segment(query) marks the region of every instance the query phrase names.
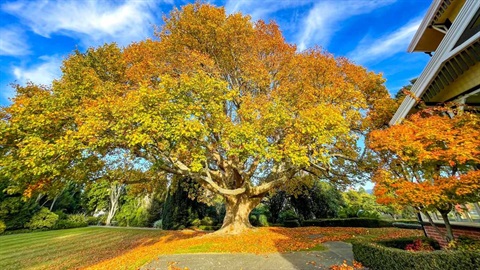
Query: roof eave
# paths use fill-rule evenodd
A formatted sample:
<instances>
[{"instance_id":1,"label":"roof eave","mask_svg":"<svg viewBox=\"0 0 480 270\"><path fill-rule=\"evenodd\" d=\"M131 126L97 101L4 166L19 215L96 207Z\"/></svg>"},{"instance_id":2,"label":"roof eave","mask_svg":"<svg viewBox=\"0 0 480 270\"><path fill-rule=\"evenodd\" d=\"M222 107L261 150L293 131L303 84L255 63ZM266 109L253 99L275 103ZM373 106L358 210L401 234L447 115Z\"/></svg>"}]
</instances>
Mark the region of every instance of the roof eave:
<instances>
[{"instance_id":1,"label":"roof eave","mask_svg":"<svg viewBox=\"0 0 480 270\"><path fill-rule=\"evenodd\" d=\"M411 53L412 52L416 51L416 48L426 30L431 24L435 16L444 0L434 0L427 11L427 13L420 25L411 42L408 47L407 51Z\"/></svg>"}]
</instances>

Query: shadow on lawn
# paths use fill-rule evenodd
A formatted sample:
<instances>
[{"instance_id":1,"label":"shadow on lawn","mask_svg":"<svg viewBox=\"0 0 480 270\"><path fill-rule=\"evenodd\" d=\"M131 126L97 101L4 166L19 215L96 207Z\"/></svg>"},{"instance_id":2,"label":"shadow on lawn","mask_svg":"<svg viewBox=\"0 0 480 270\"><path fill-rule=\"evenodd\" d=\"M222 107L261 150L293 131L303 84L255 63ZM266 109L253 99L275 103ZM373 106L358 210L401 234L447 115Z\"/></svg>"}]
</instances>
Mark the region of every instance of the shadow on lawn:
<instances>
[{"instance_id":1,"label":"shadow on lawn","mask_svg":"<svg viewBox=\"0 0 480 270\"><path fill-rule=\"evenodd\" d=\"M90 257L88 259L90 264L82 266L88 269L110 269L123 268L127 267L132 268L132 265L139 264L143 264L151 260L154 260L157 255L164 254L170 250L174 250L175 244L187 239L203 235L206 233L187 230L182 231L157 231L162 233L156 237L144 238L133 241L128 241L122 242L122 248L109 251L111 250L104 250L104 252L96 252L94 260ZM80 261L83 255L89 256L88 254L80 254Z\"/></svg>"},{"instance_id":2,"label":"shadow on lawn","mask_svg":"<svg viewBox=\"0 0 480 270\"><path fill-rule=\"evenodd\" d=\"M269 229L272 231L283 236L282 238L275 240L279 253L286 262L291 265L292 269L329 269L333 265L341 265L345 260L349 265L353 265L353 254L350 243L341 242L369 232L365 229L361 228L347 228L349 229L335 228L305 227L299 228L287 228L275 227Z\"/></svg>"}]
</instances>

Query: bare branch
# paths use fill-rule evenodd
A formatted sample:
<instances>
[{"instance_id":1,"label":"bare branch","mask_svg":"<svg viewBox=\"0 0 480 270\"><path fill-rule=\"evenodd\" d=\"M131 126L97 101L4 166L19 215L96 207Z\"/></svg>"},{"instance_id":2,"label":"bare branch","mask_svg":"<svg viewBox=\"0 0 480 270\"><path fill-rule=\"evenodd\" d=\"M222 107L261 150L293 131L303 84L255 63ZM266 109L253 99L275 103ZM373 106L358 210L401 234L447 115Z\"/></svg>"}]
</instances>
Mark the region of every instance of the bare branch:
<instances>
[{"instance_id":1,"label":"bare branch","mask_svg":"<svg viewBox=\"0 0 480 270\"><path fill-rule=\"evenodd\" d=\"M359 162L360 160L361 159L356 159L346 156L342 154L333 154L330 156L340 158L354 162Z\"/></svg>"}]
</instances>

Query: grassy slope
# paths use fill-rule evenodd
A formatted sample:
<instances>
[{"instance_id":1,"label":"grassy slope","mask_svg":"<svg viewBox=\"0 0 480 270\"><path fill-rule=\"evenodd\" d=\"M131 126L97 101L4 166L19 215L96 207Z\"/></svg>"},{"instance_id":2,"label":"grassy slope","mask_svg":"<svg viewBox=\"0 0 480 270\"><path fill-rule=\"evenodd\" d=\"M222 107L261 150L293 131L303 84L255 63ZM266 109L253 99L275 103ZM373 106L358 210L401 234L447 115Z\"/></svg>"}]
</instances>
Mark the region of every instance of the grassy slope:
<instances>
[{"instance_id":1,"label":"grassy slope","mask_svg":"<svg viewBox=\"0 0 480 270\"><path fill-rule=\"evenodd\" d=\"M83 228L30 233L0 236L0 269L59 269L83 267L97 263L106 259L112 258L129 251L142 245L147 245L157 241L164 233L160 231L154 230L118 229L114 228L99 228L92 227L88 228Z\"/></svg>"}]
</instances>

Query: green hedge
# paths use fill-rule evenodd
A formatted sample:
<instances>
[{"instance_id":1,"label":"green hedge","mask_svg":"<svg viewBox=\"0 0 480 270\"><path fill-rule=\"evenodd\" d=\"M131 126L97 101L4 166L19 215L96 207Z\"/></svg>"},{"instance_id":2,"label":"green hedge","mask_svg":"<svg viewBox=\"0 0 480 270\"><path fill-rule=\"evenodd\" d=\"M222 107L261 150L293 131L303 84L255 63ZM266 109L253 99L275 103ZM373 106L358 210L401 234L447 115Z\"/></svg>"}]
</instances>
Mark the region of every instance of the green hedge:
<instances>
[{"instance_id":1,"label":"green hedge","mask_svg":"<svg viewBox=\"0 0 480 270\"><path fill-rule=\"evenodd\" d=\"M388 227L392 227L392 223L393 222L379 219L365 218L348 218L344 219L327 219L305 220L301 226L308 226L331 227L358 227L373 228Z\"/></svg>"},{"instance_id":2,"label":"green hedge","mask_svg":"<svg viewBox=\"0 0 480 270\"><path fill-rule=\"evenodd\" d=\"M427 243L431 246L436 250L440 250L441 248L438 242L433 239L425 237L408 237L404 238L400 238L387 240L377 241L375 242L383 246L393 248L405 250L406 246L413 243L416 239L421 239L423 243Z\"/></svg>"},{"instance_id":3,"label":"green hedge","mask_svg":"<svg viewBox=\"0 0 480 270\"><path fill-rule=\"evenodd\" d=\"M355 260L360 262L366 267L373 270L379 269L400 270L408 269L429 270L437 270L477 269L480 264L480 254L475 251L447 251L417 252L407 251L397 248L387 247L379 243L373 243L360 241L352 243L354 258Z\"/></svg>"},{"instance_id":4,"label":"green hedge","mask_svg":"<svg viewBox=\"0 0 480 270\"><path fill-rule=\"evenodd\" d=\"M286 220L283 222L283 226L286 227L291 228L296 227L300 227L301 224L300 224L299 220L295 219L291 220Z\"/></svg>"}]
</instances>

